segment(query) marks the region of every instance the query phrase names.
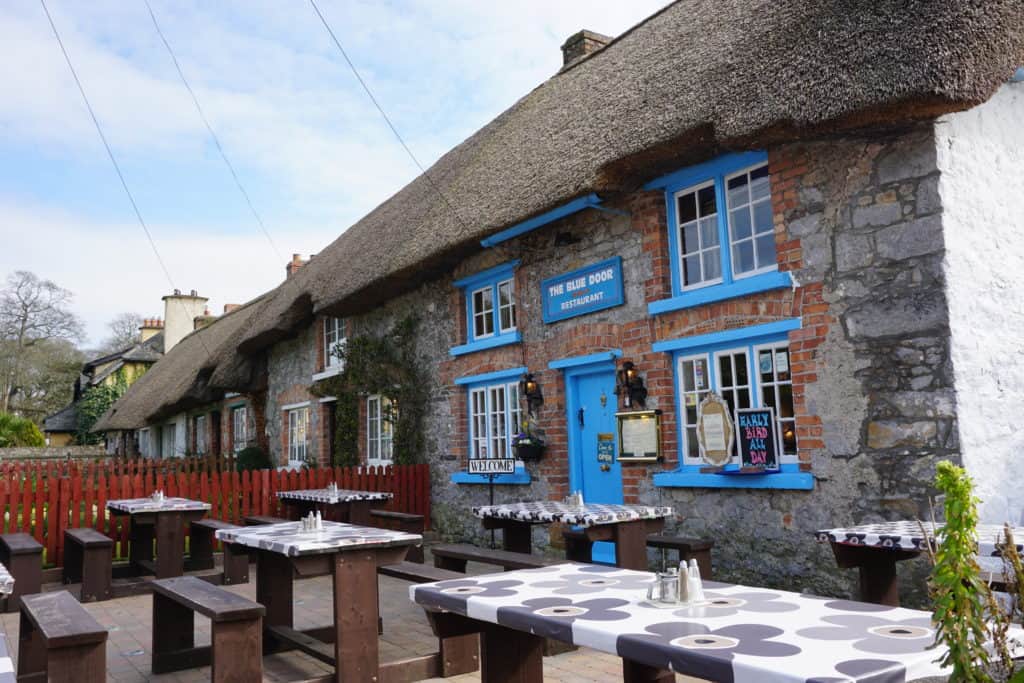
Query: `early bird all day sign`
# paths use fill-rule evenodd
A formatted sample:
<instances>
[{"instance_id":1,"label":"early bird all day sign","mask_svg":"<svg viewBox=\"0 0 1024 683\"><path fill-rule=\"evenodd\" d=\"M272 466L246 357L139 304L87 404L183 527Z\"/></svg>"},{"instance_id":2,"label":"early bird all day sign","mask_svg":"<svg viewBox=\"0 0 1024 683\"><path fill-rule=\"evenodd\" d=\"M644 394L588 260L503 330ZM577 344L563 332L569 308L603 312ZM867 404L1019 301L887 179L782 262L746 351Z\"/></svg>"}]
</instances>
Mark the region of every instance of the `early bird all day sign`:
<instances>
[{"instance_id":1,"label":"early bird all day sign","mask_svg":"<svg viewBox=\"0 0 1024 683\"><path fill-rule=\"evenodd\" d=\"M624 296L621 257L614 257L564 274L544 280L541 284L543 322L550 323L624 304Z\"/></svg>"},{"instance_id":2,"label":"early bird all day sign","mask_svg":"<svg viewBox=\"0 0 1024 683\"><path fill-rule=\"evenodd\" d=\"M778 470L778 441L774 411L770 406L763 408L741 409L737 410L736 428L741 458L741 467L746 468L761 468L767 470Z\"/></svg>"}]
</instances>

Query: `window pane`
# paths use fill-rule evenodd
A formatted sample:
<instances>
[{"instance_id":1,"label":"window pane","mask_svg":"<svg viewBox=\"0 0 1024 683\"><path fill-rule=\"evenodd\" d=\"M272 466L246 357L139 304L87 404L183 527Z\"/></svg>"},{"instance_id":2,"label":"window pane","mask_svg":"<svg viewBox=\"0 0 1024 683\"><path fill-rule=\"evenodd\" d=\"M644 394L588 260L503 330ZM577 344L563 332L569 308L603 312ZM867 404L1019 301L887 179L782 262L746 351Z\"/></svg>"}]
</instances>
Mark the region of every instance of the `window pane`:
<instances>
[{"instance_id":1,"label":"window pane","mask_svg":"<svg viewBox=\"0 0 1024 683\"><path fill-rule=\"evenodd\" d=\"M769 233L756 238L757 262L759 268L763 268L771 265L776 262L775 240L773 233Z\"/></svg>"},{"instance_id":2,"label":"window pane","mask_svg":"<svg viewBox=\"0 0 1024 683\"><path fill-rule=\"evenodd\" d=\"M678 206L679 219L680 223L686 223L696 219L696 197L695 193L689 193L679 197Z\"/></svg>"},{"instance_id":3,"label":"window pane","mask_svg":"<svg viewBox=\"0 0 1024 683\"><path fill-rule=\"evenodd\" d=\"M738 240L745 239L751 237L751 218L749 210L745 207L730 211L730 217L732 233L732 240Z\"/></svg>"},{"instance_id":4,"label":"window pane","mask_svg":"<svg viewBox=\"0 0 1024 683\"><path fill-rule=\"evenodd\" d=\"M755 201L759 199L767 198L770 194L770 190L768 166L764 165L750 172L750 176L751 180L750 187L752 198Z\"/></svg>"},{"instance_id":5,"label":"window pane","mask_svg":"<svg viewBox=\"0 0 1024 683\"><path fill-rule=\"evenodd\" d=\"M698 198L699 212L702 217L715 214L717 210L715 199L716 194L714 186L708 186L698 191Z\"/></svg>"},{"instance_id":6,"label":"window pane","mask_svg":"<svg viewBox=\"0 0 1024 683\"><path fill-rule=\"evenodd\" d=\"M729 179L728 183L728 201L730 207L746 203L749 199L747 188L747 176L746 174Z\"/></svg>"},{"instance_id":7,"label":"window pane","mask_svg":"<svg viewBox=\"0 0 1024 683\"><path fill-rule=\"evenodd\" d=\"M750 240L735 244L733 247L733 270L738 273L746 272L754 269L754 261L753 244Z\"/></svg>"},{"instance_id":8,"label":"window pane","mask_svg":"<svg viewBox=\"0 0 1024 683\"><path fill-rule=\"evenodd\" d=\"M789 353L788 349L779 349L775 351L775 369L778 379L781 381L790 379L790 372Z\"/></svg>"},{"instance_id":9,"label":"window pane","mask_svg":"<svg viewBox=\"0 0 1024 683\"><path fill-rule=\"evenodd\" d=\"M714 280L721 277L720 248L716 248L709 250L703 252L703 271L705 280Z\"/></svg>"},{"instance_id":10,"label":"window pane","mask_svg":"<svg viewBox=\"0 0 1024 683\"><path fill-rule=\"evenodd\" d=\"M792 386L789 384L781 384L779 387L779 399L778 412L780 417L786 418L790 418L794 416L794 412L792 392Z\"/></svg>"},{"instance_id":11,"label":"window pane","mask_svg":"<svg viewBox=\"0 0 1024 683\"><path fill-rule=\"evenodd\" d=\"M767 201L757 203L753 207L753 219L755 232L760 233L770 233L774 231L774 224L771 203Z\"/></svg>"},{"instance_id":12,"label":"window pane","mask_svg":"<svg viewBox=\"0 0 1024 683\"><path fill-rule=\"evenodd\" d=\"M684 259L684 283L688 285L698 283L702 280L701 274L700 259L698 254L693 256L689 256Z\"/></svg>"},{"instance_id":13,"label":"window pane","mask_svg":"<svg viewBox=\"0 0 1024 683\"><path fill-rule=\"evenodd\" d=\"M699 250L698 227L698 223L694 222L684 226L683 231L683 239L682 250L685 255Z\"/></svg>"},{"instance_id":14,"label":"window pane","mask_svg":"<svg viewBox=\"0 0 1024 683\"><path fill-rule=\"evenodd\" d=\"M701 248L705 249L719 244L719 237L717 219L714 217L700 219L700 230Z\"/></svg>"},{"instance_id":15,"label":"window pane","mask_svg":"<svg viewBox=\"0 0 1024 683\"><path fill-rule=\"evenodd\" d=\"M728 356L721 356L719 359L719 381L724 386L733 386L733 381L732 364Z\"/></svg>"},{"instance_id":16,"label":"window pane","mask_svg":"<svg viewBox=\"0 0 1024 683\"><path fill-rule=\"evenodd\" d=\"M749 389L743 389L738 392L738 407L742 409L751 408L750 398L750 394Z\"/></svg>"}]
</instances>

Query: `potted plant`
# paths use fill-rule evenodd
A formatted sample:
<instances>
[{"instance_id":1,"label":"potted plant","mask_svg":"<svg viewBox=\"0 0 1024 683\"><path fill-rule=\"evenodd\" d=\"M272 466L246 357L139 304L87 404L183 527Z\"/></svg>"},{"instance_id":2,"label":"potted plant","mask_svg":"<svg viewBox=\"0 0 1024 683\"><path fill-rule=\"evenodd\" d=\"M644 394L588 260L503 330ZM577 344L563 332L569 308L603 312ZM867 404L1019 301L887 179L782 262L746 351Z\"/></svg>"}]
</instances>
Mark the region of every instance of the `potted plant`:
<instances>
[{"instance_id":1,"label":"potted plant","mask_svg":"<svg viewBox=\"0 0 1024 683\"><path fill-rule=\"evenodd\" d=\"M546 444L543 438L533 432L528 422L524 422L522 431L513 436L512 441L512 446L516 454L516 458L525 462L536 461L540 460L543 455Z\"/></svg>"}]
</instances>

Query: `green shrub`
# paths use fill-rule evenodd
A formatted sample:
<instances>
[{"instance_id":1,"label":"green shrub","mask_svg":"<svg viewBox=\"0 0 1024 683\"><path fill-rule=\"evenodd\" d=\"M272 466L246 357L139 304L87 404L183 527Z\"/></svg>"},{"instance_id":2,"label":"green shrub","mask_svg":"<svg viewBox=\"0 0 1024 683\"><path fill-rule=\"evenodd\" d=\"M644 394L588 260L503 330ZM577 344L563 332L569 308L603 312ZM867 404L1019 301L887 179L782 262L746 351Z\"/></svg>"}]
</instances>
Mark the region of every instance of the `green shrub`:
<instances>
[{"instance_id":1,"label":"green shrub","mask_svg":"<svg viewBox=\"0 0 1024 683\"><path fill-rule=\"evenodd\" d=\"M239 451L236 455L236 467L237 471L268 469L272 467L271 459L268 454L258 447L251 446Z\"/></svg>"},{"instance_id":2,"label":"green shrub","mask_svg":"<svg viewBox=\"0 0 1024 683\"><path fill-rule=\"evenodd\" d=\"M44 436L36 425L30 420L7 413L0 413L0 447L41 447L46 445Z\"/></svg>"}]
</instances>

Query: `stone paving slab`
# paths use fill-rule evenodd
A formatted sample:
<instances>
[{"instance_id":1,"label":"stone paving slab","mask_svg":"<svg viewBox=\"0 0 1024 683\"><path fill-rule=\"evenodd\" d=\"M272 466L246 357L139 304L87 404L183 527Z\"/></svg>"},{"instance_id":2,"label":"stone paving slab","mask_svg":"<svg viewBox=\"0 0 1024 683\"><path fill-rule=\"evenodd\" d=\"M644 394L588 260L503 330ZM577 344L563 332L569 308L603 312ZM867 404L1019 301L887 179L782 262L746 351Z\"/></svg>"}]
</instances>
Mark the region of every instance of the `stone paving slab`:
<instances>
[{"instance_id":1,"label":"stone paving slab","mask_svg":"<svg viewBox=\"0 0 1024 683\"><path fill-rule=\"evenodd\" d=\"M86 609L102 624L110 630L107 646L108 681L120 683L137 683L145 681L162 681L186 683L210 680L210 668L206 667L156 676L150 671L151 647L152 600L149 594L84 605ZM435 652L438 645L422 610L408 599L408 583L388 577L380 577L380 601L384 627L380 648L381 660L386 661ZM621 660L613 656L584 649L544 659L545 683L621 682ZM299 629L330 624L332 616L329 576L295 581L295 626ZM264 681L279 682L301 680L330 673L331 668L301 653L290 652L264 657ZM15 650L18 640L19 613L0 614L0 625ZM209 621L196 615L196 645L210 643ZM255 565L252 565L249 584L227 588L255 601ZM456 683L479 682L479 673L473 673L446 679L429 679ZM469 563L469 574L489 573L495 568ZM677 675L677 681L695 681Z\"/></svg>"}]
</instances>

